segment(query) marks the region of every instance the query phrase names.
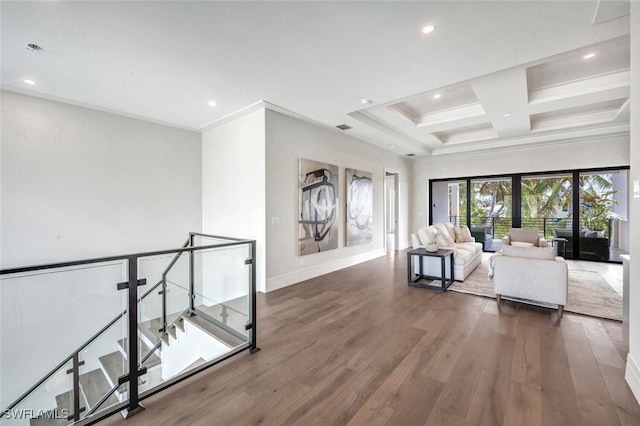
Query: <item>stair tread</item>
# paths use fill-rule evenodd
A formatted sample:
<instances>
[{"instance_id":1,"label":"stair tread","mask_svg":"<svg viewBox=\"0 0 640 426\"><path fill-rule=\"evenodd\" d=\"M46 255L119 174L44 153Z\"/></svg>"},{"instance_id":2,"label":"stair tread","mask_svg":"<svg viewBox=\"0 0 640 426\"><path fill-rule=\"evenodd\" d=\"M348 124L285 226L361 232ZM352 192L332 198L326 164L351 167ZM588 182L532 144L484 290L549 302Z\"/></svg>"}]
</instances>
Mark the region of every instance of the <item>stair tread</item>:
<instances>
[{"instance_id":1,"label":"stair tread","mask_svg":"<svg viewBox=\"0 0 640 426\"><path fill-rule=\"evenodd\" d=\"M99 356L99 360L103 367L112 386L118 383L118 379L122 376L125 375L125 371L128 371L127 366L127 362L123 355L120 351L116 351L100 357ZM119 390L123 390L122 388Z\"/></svg>"},{"instance_id":2,"label":"stair tread","mask_svg":"<svg viewBox=\"0 0 640 426\"><path fill-rule=\"evenodd\" d=\"M98 401L111 389L110 385L101 369L96 369L80 375L79 379L80 383L80 386L90 408L93 408ZM119 402L113 393L101 406L103 408L108 407Z\"/></svg>"},{"instance_id":3,"label":"stair tread","mask_svg":"<svg viewBox=\"0 0 640 426\"><path fill-rule=\"evenodd\" d=\"M190 370L203 364L207 361L201 357L194 361L194 362L183 369L180 374L190 371Z\"/></svg>"},{"instance_id":4,"label":"stair tread","mask_svg":"<svg viewBox=\"0 0 640 426\"><path fill-rule=\"evenodd\" d=\"M66 409L68 414L70 415L74 414L73 405L73 390L60 394L55 397L58 410L61 412ZM82 397L80 397L80 405L81 409L85 407L85 403Z\"/></svg>"},{"instance_id":5,"label":"stair tread","mask_svg":"<svg viewBox=\"0 0 640 426\"><path fill-rule=\"evenodd\" d=\"M189 321L210 335L231 347L236 347L244 342L240 340L213 324L203 318L196 315L191 317L185 317L185 321Z\"/></svg>"},{"instance_id":6,"label":"stair tread","mask_svg":"<svg viewBox=\"0 0 640 426\"><path fill-rule=\"evenodd\" d=\"M248 320L248 315L243 312L247 309L246 304L246 297L225 302L224 304L202 305L197 306L198 310L209 315L214 318L224 323L233 329L242 332ZM243 306L241 302L245 302ZM226 314L226 318L222 317Z\"/></svg>"},{"instance_id":7,"label":"stair tread","mask_svg":"<svg viewBox=\"0 0 640 426\"><path fill-rule=\"evenodd\" d=\"M161 364L161 360L156 351L143 363L144 367L151 368ZM126 352L128 351L127 338L119 339L118 343L122 349ZM139 355L140 357L145 356L147 352L151 349L144 341L141 341L143 351ZM125 361L126 363L126 356Z\"/></svg>"},{"instance_id":8,"label":"stair tread","mask_svg":"<svg viewBox=\"0 0 640 426\"><path fill-rule=\"evenodd\" d=\"M41 417L33 418L29 421L30 426L65 426L71 423L66 419L47 418ZM53 410L49 411L50 414Z\"/></svg>"}]
</instances>

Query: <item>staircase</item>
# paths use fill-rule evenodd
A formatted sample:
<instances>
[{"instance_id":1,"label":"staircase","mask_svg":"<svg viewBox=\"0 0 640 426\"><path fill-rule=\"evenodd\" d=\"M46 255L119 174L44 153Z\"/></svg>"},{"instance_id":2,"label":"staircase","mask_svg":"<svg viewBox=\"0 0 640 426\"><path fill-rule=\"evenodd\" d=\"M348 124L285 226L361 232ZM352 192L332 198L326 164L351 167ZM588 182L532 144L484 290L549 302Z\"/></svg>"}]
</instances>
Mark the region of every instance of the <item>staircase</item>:
<instances>
[{"instance_id":1,"label":"staircase","mask_svg":"<svg viewBox=\"0 0 640 426\"><path fill-rule=\"evenodd\" d=\"M161 344L141 365L147 368L147 373L139 378L139 391L143 392L156 386L169 378L163 376L163 353L169 352L174 347L189 341L190 336L185 336L189 329L194 327L203 332L212 343L219 346L222 353L243 343L240 339L235 338L199 316L189 316L188 314L179 316L165 334L161 332L161 318L141 323L140 322L138 340L140 359L149 353L159 340ZM105 401L100 402L117 384L120 377L124 375L128 364L127 356L129 347L127 338L122 338L114 344L115 350L97 358L100 367L80 374L79 379L81 412L85 412L100 404L98 408L102 409L126 400L127 384L122 384ZM54 418L55 409L29 421L31 426L50 425L60 426L74 423L69 420ZM69 390L55 396L57 412L73 414L73 391ZM203 364L212 358L211 353L201 354L194 352L191 360L173 376L186 372ZM165 363L170 362L165 358ZM215 311L209 308L209 312Z\"/></svg>"},{"instance_id":2,"label":"staircase","mask_svg":"<svg viewBox=\"0 0 640 426\"><path fill-rule=\"evenodd\" d=\"M102 324L89 314L87 323L78 324L78 336L91 335L82 344L64 343L76 348L39 378L28 376L34 382L0 412L0 421L3 425L69 425L79 420L88 425L123 409L132 415L141 410L140 400L150 392L157 392L202 369L248 349L252 353L259 350L256 345L256 302L255 241L191 232L181 248L4 269L0 269L0 284L7 289L7 302L22 307L21 302L31 297L41 303L23 308L44 321L55 318L56 322L69 323L77 320L73 310L58 303L53 316L32 307L45 306L49 294L65 294L69 291L84 293L83 286L95 286L92 291L109 301L105 306L95 298L83 298L83 308L89 313L94 309L114 313L113 319ZM38 358L42 349L35 347L29 352L29 358L13 354L14 375L28 368L32 358ZM57 324L47 323L47 327L32 326L28 333L42 339L49 337ZM7 340L19 347L24 331L16 326ZM130 343L124 336L137 335L136 355L128 357ZM3 325L19 321L20 315L2 312ZM47 292L37 292L28 296L21 290L46 288ZM26 384L22 383L13 388L12 393ZM139 368L146 369L143 375L138 375Z\"/></svg>"}]
</instances>

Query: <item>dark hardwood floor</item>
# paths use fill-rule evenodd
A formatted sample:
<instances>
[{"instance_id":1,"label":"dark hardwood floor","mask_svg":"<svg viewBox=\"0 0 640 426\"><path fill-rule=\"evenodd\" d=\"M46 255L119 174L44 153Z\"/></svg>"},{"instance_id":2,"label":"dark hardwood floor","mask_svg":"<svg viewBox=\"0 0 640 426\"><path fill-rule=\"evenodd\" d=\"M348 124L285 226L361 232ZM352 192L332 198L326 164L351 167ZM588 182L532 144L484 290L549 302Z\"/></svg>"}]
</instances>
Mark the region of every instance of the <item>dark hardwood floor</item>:
<instances>
[{"instance_id":1,"label":"dark hardwood floor","mask_svg":"<svg viewBox=\"0 0 640 426\"><path fill-rule=\"evenodd\" d=\"M111 416L100 424L150 425L161 424L190 425L251 425L255 424L350 425L640 425L640 409L624 379L626 351L620 323L567 313L559 322L556 311L505 301L499 312L495 300L448 291L444 293L406 286L406 253L400 252L276 291L258 295L258 342L262 350L255 354L242 353L142 402L146 410L126 421L119 415Z\"/></svg>"}]
</instances>

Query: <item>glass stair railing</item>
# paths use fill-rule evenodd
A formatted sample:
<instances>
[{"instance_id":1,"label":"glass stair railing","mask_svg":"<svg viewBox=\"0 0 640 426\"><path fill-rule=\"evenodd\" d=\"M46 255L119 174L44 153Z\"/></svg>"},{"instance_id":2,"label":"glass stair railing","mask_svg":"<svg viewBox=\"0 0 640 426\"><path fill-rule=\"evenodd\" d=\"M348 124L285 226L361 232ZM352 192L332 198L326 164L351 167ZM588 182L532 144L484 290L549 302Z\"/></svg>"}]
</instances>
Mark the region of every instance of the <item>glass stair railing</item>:
<instances>
[{"instance_id":1,"label":"glass stair railing","mask_svg":"<svg viewBox=\"0 0 640 426\"><path fill-rule=\"evenodd\" d=\"M140 401L202 370L246 349L256 351L254 242L192 233L182 248L155 252L0 271L0 288L2 292L2 347L16 347L21 343L20 337L35 333L36 342L21 358L8 351L9 358L3 357L2 395L14 396L13 402L2 400L1 425L50 425L91 424L121 410L130 415L141 409ZM102 327L56 366L45 373L31 387L24 379L12 387L5 377L12 378L12 370L19 371L30 367L29 361L50 364L54 356L41 349L53 346L59 354L73 345L73 339L62 339L59 343L55 334L43 335L48 331L62 328L77 331L76 339L88 334L86 330L108 316L112 320L102 322ZM73 300L73 307L47 304L53 298ZM139 296L138 292L148 282L156 283ZM133 332L136 336L132 345L129 337ZM79 312L74 312L76 302L80 304ZM26 319L40 318L40 322ZM27 300L33 303L20 305Z\"/></svg>"}]
</instances>

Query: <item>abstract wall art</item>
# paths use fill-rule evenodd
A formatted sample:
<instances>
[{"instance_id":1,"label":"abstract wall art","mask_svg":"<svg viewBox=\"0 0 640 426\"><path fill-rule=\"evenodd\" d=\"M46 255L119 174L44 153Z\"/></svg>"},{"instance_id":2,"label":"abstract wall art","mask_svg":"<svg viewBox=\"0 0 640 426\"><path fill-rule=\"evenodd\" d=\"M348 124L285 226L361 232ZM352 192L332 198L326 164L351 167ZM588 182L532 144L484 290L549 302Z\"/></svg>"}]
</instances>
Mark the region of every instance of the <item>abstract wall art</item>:
<instances>
[{"instance_id":1,"label":"abstract wall art","mask_svg":"<svg viewBox=\"0 0 640 426\"><path fill-rule=\"evenodd\" d=\"M338 248L338 220L337 222L339 199L338 176L339 166L304 159L300 159L298 184L299 190L299 214L298 219L299 227L299 255L306 255Z\"/></svg>"},{"instance_id":2,"label":"abstract wall art","mask_svg":"<svg viewBox=\"0 0 640 426\"><path fill-rule=\"evenodd\" d=\"M346 170L346 233L346 245L349 246L373 242L373 196L372 173L348 168Z\"/></svg>"}]
</instances>

